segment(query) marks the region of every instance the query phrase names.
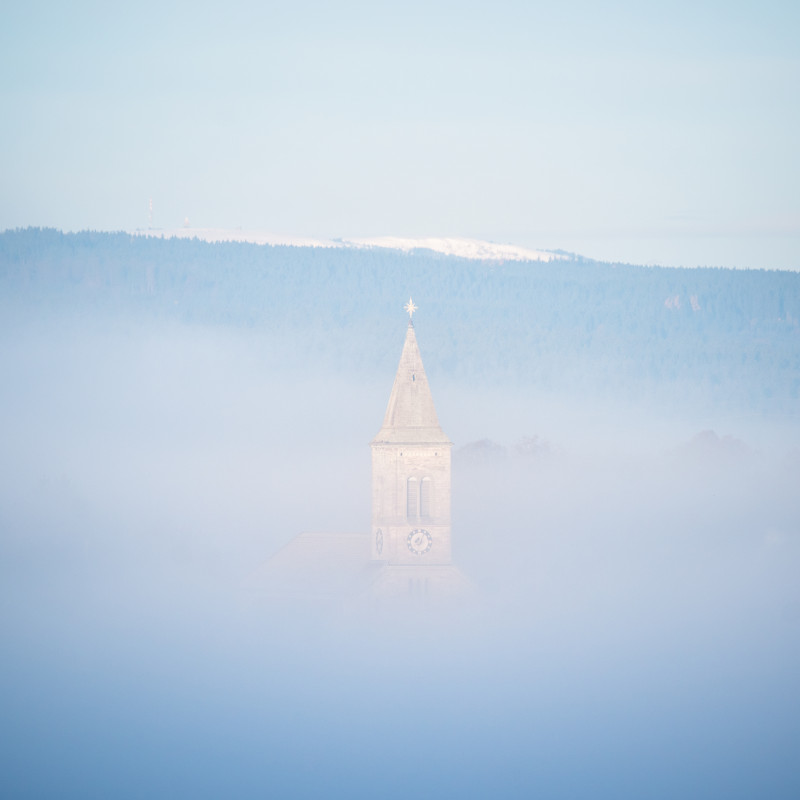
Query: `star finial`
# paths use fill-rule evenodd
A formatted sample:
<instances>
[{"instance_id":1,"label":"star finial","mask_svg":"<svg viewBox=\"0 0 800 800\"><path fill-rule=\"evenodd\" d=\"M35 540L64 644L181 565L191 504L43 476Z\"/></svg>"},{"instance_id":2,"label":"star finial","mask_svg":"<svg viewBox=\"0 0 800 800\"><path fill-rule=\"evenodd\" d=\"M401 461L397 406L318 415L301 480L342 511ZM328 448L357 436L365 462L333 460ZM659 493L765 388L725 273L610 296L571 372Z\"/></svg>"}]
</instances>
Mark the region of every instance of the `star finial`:
<instances>
[{"instance_id":1,"label":"star finial","mask_svg":"<svg viewBox=\"0 0 800 800\"><path fill-rule=\"evenodd\" d=\"M406 310L409 314L410 318L413 322L413 313L419 308L412 302L414 301L410 298L408 303L404 306L404 310Z\"/></svg>"}]
</instances>

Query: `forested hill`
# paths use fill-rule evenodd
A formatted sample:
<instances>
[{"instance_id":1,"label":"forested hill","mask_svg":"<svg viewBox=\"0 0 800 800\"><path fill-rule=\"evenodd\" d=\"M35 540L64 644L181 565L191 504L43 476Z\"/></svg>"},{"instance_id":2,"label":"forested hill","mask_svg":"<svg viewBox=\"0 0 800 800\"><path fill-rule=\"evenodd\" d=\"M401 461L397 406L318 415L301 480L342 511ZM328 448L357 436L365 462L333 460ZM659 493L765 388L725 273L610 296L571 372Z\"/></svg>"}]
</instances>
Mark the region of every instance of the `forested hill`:
<instances>
[{"instance_id":1,"label":"forested hill","mask_svg":"<svg viewBox=\"0 0 800 800\"><path fill-rule=\"evenodd\" d=\"M600 395L619 392L629 396L768 413L796 414L800 385L800 274L791 272L661 268L571 260L551 262L478 262L420 250L409 254L383 249L331 249L157 239L110 233L65 234L53 230L30 229L0 233L0 290L4 337L16 326L61 318L107 322L118 319L248 328L261 335L276 364L299 363L310 370L345 369L361 376L396 359L403 304L411 295L420 308L416 325L424 335L426 366L454 380L503 385L517 384Z\"/></svg>"}]
</instances>

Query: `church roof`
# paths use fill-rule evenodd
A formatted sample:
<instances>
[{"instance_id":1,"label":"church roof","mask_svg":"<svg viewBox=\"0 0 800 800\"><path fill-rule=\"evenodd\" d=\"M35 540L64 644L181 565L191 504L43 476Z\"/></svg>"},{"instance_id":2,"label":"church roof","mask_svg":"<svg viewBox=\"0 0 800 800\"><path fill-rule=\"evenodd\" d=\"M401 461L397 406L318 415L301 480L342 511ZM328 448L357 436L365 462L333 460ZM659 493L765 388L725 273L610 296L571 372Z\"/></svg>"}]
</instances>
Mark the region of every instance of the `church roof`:
<instances>
[{"instance_id":1,"label":"church roof","mask_svg":"<svg viewBox=\"0 0 800 800\"><path fill-rule=\"evenodd\" d=\"M289 598L296 597L308 599L330 597L345 597L361 589L373 579L370 558L371 535L363 533L333 533L305 532L296 536L247 579L247 588L256 593L268 596Z\"/></svg>"},{"instance_id":2,"label":"church roof","mask_svg":"<svg viewBox=\"0 0 800 800\"><path fill-rule=\"evenodd\" d=\"M409 322L403 349L382 427L372 443L434 443L451 444L440 427L428 381L422 362L413 324Z\"/></svg>"},{"instance_id":3,"label":"church roof","mask_svg":"<svg viewBox=\"0 0 800 800\"><path fill-rule=\"evenodd\" d=\"M455 565L413 566L391 566L370 559L371 534L361 533L335 533L305 532L296 536L246 579L242 588L249 599L291 604L295 610L314 607L319 604L329 608L340 602L350 602L379 597L385 600L398 599L405 605L408 598L409 579L423 577L430 582L428 600L466 597L474 588Z\"/></svg>"}]
</instances>

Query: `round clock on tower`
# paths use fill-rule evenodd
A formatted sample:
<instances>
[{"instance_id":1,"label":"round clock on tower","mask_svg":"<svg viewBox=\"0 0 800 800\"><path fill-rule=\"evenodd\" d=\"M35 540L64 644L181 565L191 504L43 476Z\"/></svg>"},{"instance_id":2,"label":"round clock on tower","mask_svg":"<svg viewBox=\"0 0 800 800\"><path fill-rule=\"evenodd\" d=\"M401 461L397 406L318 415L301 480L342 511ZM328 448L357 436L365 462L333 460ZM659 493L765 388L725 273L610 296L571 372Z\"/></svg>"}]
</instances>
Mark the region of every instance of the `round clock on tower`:
<instances>
[{"instance_id":1,"label":"round clock on tower","mask_svg":"<svg viewBox=\"0 0 800 800\"><path fill-rule=\"evenodd\" d=\"M440 427L416 338L412 317L417 308L411 299L405 308L410 317L400 360L382 427L372 442L372 559L393 566L441 566L451 564L450 495L451 491L451 443Z\"/></svg>"}]
</instances>

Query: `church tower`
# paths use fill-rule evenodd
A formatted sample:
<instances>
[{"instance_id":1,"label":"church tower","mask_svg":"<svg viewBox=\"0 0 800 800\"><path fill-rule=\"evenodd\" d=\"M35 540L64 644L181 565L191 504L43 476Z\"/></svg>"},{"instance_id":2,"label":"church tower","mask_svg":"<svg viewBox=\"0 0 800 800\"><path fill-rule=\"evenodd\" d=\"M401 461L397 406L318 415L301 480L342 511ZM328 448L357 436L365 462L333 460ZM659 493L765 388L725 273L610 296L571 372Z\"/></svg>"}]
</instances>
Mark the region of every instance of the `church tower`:
<instances>
[{"instance_id":1,"label":"church tower","mask_svg":"<svg viewBox=\"0 0 800 800\"><path fill-rule=\"evenodd\" d=\"M382 427L370 444L372 459L372 524L370 534L302 532L277 553L252 578L252 586L262 585L265 596L282 599L292 598L329 603L337 598L360 604L368 600L368 608L407 610L410 602L415 608L450 609L474 596L474 586L451 560L451 443L440 426L418 346L412 317L417 308L411 299L405 307L411 317Z\"/></svg>"},{"instance_id":2,"label":"church tower","mask_svg":"<svg viewBox=\"0 0 800 800\"><path fill-rule=\"evenodd\" d=\"M451 566L451 443L440 427L416 338L413 322L414 305L411 299L406 306L410 319L400 360L382 427L372 442L372 560L393 568L420 568L400 570L416 582L441 570L424 569Z\"/></svg>"}]
</instances>

